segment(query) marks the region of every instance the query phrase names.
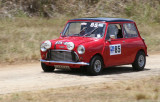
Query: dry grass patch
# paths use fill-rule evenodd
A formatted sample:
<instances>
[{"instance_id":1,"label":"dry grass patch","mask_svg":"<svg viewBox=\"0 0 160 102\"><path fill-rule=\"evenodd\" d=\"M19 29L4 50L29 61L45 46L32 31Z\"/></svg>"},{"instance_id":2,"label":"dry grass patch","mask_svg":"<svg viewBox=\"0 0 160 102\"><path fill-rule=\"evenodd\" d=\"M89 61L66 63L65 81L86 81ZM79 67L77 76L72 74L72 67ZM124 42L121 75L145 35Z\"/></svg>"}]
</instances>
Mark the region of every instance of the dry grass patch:
<instances>
[{"instance_id":1,"label":"dry grass patch","mask_svg":"<svg viewBox=\"0 0 160 102\"><path fill-rule=\"evenodd\" d=\"M40 49L40 43L45 40L57 38L62 30L64 25L65 25L66 21L65 19L62 20L57 18L55 19L34 18L33 18L16 18L12 19L6 19L0 20L0 50L0 58L1 62L4 62L13 63L13 62L25 60L25 61L30 60L37 60L40 58L39 51L40 53L39 47Z\"/></svg>"},{"instance_id":2,"label":"dry grass patch","mask_svg":"<svg viewBox=\"0 0 160 102\"><path fill-rule=\"evenodd\" d=\"M160 51L160 28L159 30L160 26L159 24L142 24L138 22L137 23L141 36L146 39L145 40L145 41L148 47L148 51L151 52L153 52Z\"/></svg>"},{"instance_id":3,"label":"dry grass patch","mask_svg":"<svg viewBox=\"0 0 160 102\"><path fill-rule=\"evenodd\" d=\"M94 84L90 85L80 86L69 87L56 89L51 89L39 91L29 92L22 92L11 94L1 95L0 97L0 101L3 102L76 102L93 102L91 101L98 102L159 102L160 100L160 76L156 77L153 77L148 79L144 79L128 81L124 81L105 83Z\"/></svg>"},{"instance_id":4,"label":"dry grass patch","mask_svg":"<svg viewBox=\"0 0 160 102\"><path fill-rule=\"evenodd\" d=\"M149 99L151 98L144 93L138 93L140 94L136 94L136 99L139 100Z\"/></svg>"}]
</instances>

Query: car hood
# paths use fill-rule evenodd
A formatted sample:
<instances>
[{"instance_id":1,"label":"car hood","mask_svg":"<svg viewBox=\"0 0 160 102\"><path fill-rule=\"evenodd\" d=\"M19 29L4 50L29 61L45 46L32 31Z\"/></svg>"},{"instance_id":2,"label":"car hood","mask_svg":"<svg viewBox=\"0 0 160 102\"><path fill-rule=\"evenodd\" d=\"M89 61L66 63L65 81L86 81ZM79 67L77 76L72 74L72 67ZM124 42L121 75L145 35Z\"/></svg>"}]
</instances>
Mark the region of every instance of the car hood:
<instances>
[{"instance_id":1,"label":"car hood","mask_svg":"<svg viewBox=\"0 0 160 102\"><path fill-rule=\"evenodd\" d=\"M59 38L54 40L50 40L52 43L52 49L54 46L54 49L56 44L56 49L66 49L66 45L63 43L68 42L73 42L75 46L76 47L84 43L86 43L97 40L96 38L84 37L61 37ZM56 43L59 42L61 43Z\"/></svg>"}]
</instances>

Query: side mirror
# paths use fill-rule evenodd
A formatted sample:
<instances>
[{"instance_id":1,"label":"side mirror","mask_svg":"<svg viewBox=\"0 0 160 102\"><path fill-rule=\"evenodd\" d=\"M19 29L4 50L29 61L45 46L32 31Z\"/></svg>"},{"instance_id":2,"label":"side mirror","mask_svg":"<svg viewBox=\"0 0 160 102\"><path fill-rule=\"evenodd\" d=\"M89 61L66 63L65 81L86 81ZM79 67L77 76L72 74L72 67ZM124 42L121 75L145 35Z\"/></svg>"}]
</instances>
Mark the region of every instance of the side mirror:
<instances>
[{"instance_id":1,"label":"side mirror","mask_svg":"<svg viewBox=\"0 0 160 102\"><path fill-rule=\"evenodd\" d=\"M115 39L116 38L115 35L110 35L110 39Z\"/></svg>"},{"instance_id":2,"label":"side mirror","mask_svg":"<svg viewBox=\"0 0 160 102\"><path fill-rule=\"evenodd\" d=\"M110 43L111 39L116 39L115 35L110 35L110 37L108 41L109 41Z\"/></svg>"}]
</instances>

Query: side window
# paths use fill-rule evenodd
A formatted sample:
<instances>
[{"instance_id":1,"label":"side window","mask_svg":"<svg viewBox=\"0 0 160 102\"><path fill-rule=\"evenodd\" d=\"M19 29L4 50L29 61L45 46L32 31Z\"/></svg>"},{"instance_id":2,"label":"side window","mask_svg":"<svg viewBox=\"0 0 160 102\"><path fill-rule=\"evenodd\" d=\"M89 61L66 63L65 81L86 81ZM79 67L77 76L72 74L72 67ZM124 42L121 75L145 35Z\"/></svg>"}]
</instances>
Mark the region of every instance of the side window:
<instances>
[{"instance_id":1,"label":"side window","mask_svg":"<svg viewBox=\"0 0 160 102\"><path fill-rule=\"evenodd\" d=\"M109 24L108 26L106 38L107 41L110 37L110 35L114 35L115 37L115 39L123 38L122 29L121 24Z\"/></svg>"},{"instance_id":2,"label":"side window","mask_svg":"<svg viewBox=\"0 0 160 102\"><path fill-rule=\"evenodd\" d=\"M132 23L125 23L127 24L123 24L124 32L125 38L131 38L139 36L138 35L137 29L136 28L134 24Z\"/></svg>"}]
</instances>

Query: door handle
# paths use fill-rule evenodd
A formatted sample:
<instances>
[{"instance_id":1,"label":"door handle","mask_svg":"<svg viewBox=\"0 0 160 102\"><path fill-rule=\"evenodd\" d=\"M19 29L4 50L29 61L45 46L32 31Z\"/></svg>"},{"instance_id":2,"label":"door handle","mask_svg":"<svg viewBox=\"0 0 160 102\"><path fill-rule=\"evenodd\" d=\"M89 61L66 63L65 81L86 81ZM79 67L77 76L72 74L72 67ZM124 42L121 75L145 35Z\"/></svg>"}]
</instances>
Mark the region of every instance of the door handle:
<instances>
[{"instance_id":1,"label":"door handle","mask_svg":"<svg viewBox=\"0 0 160 102\"><path fill-rule=\"evenodd\" d=\"M124 43L125 43L125 41L121 41Z\"/></svg>"}]
</instances>

